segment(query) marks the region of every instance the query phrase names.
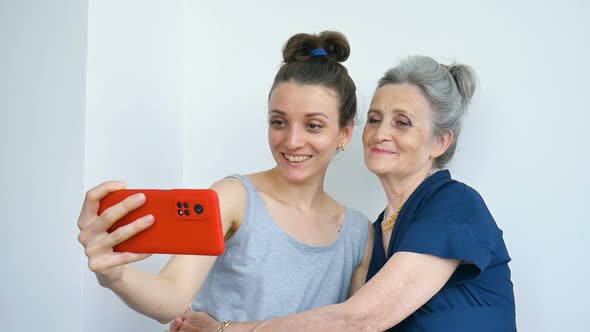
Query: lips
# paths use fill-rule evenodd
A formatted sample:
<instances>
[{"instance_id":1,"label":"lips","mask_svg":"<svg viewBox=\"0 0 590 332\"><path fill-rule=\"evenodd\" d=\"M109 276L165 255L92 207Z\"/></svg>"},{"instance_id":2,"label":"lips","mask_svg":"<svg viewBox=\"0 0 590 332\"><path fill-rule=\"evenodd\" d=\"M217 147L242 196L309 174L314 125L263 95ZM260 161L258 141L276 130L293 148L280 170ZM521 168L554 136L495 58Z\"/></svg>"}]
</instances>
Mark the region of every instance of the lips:
<instances>
[{"instance_id":1,"label":"lips","mask_svg":"<svg viewBox=\"0 0 590 332\"><path fill-rule=\"evenodd\" d=\"M395 153L389 150L384 149L375 147L376 148L372 148L371 150L373 153L387 155L395 154Z\"/></svg>"}]
</instances>

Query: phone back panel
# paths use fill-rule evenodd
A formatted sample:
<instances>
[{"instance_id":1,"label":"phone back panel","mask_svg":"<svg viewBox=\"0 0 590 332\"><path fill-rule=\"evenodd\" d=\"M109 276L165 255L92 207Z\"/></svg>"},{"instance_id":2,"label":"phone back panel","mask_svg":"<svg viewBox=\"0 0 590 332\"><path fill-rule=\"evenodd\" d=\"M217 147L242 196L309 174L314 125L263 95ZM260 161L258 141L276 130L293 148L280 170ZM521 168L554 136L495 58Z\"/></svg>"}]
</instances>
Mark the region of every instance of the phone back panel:
<instances>
[{"instance_id":1,"label":"phone back panel","mask_svg":"<svg viewBox=\"0 0 590 332\"><path fill-rule=\"evenodd\" d=\"M140 192L145 194L146 200L144 205L131 212L116 222L108 229L109 233L146 215L151 214L155 217L155 221L150 227L115 246L113 251L122 252L205 255L221 255L225 249L218 197L215 191L208 189L177 189L165 190L143 189L126 189L111 193L101 200L99 210L99 215L108 208L120 202L127 197Z\"/></svg>"}]
</instances>

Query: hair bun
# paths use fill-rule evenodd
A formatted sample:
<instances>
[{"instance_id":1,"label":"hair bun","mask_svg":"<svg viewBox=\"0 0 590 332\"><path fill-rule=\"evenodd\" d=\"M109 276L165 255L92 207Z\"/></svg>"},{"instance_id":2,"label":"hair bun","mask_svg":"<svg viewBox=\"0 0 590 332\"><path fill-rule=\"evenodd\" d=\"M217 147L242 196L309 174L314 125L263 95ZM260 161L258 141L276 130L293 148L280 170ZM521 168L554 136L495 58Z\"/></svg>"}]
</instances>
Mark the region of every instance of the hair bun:
<instances>
[{"instance_id":1,"label":"hair bun","mask_svg":"<svg viewBox=\"0 0 590 332\"><path fill-rule=\"evenodd\" d=\"M462 97L462 106L465 107L469 104L471 99L475 92L477 85L477 76L474 70L470 67L466 65L460 64L454 64L450 66L449 65L448 70L453 78Z\"/></svg>"},{"instance_id":2,"label":"hair bun","mask_svg":"<svg viewBox=\"0 0 590 332\"><path fill-rule=\"evenodd\" d=\"M345 36L339 32L333 31L324 31L317 35L302 33L297 34L291 37L285 44L283 48L283 63L289 63L304 60L311 57L310 53L315 49L325 49L327 53L327 57L337 62L343 62L348 59L350 52L350 46Z\"/></svg>"}]
</instances>

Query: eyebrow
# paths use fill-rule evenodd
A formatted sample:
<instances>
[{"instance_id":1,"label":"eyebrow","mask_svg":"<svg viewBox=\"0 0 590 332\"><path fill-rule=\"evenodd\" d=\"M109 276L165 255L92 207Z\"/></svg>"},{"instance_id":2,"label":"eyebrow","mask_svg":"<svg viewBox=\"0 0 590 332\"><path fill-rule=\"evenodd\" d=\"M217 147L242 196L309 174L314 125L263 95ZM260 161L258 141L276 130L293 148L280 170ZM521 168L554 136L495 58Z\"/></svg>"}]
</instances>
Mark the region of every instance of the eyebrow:
<instances>
[{"instance_id":1,"label":"eyebrow","mask_svg":"<svg viewBox=\"0 0 590 332\"><path fill-rule=\"evenodd\" d=\"M414 117L412 114L405 110L396 108L396 109L389 110L394 113L398 113L405 116L413 119ZM379 115L383 115L384 112L379 109L378 109L370 108L367 113L378 113Z\"/></svg>"},{"instance_id":2,"label":"eyebrow","mask_svg":"<svg viewBox=\"0 0 590 332\"><path fill-rule=\"evenodd\" d=\"M329 119L328 115L322 112L314 112L310 113L307 113L303 116L307 118L318 116L321 116L327 118L325 119ZM268 113L275 113L282 116L286 116L286 113L282 111L278 110L272 110Z\"/></svg>"}]
</instances>

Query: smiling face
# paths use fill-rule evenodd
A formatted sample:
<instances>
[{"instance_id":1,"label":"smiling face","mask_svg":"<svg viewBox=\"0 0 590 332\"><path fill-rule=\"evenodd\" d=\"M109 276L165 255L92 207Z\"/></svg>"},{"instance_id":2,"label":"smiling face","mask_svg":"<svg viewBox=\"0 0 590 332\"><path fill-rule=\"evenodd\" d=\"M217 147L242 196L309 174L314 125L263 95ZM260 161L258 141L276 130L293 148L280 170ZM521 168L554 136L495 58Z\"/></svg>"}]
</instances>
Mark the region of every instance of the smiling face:
<instances>
[{"instance_id":1,"label":"smiling face","mask_svg":"<svg viewBox=\"0 0 590 332\"><path fill-rule=\"evenodd\" d=\"M326 170L338 147L350 140L352 133L352 125L341 128L339 124L338 98L331 90L322 86L312 85L302 85L292 82L285 82L277 85L272 92L269 99L269 127L268 131L269 143L275 161L282 176L290 182L300 183L312 178L320 177L323 181Z\"/></svg>"},{"instance_id":2,"label":"smiling face","mask_svg":"<svg viewBox=\"0 0 590 332\"><path fill-rule=\"evenodd\" d=\"M363 141L365 156L365 162L369 170L379 176L391 176L395 178L402 178L420 173L426 173L432 168L434 159L444 152L452 140L452 134L449 133L439 137L435 137L432 132L433 111L431 105L419 87L405 83L403 84L388 84L378 89L373 97L363 134Z\"/></svg>"}]
</instances>

